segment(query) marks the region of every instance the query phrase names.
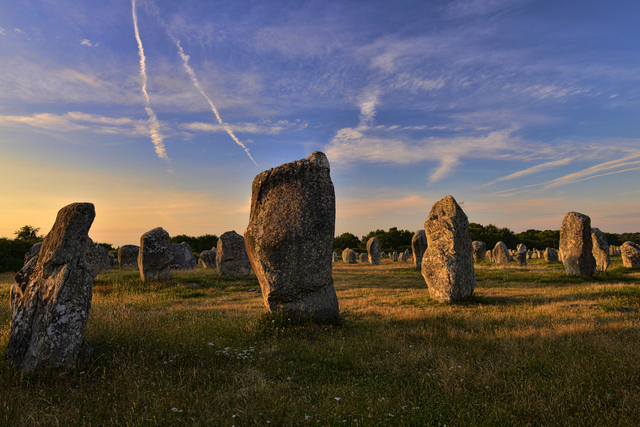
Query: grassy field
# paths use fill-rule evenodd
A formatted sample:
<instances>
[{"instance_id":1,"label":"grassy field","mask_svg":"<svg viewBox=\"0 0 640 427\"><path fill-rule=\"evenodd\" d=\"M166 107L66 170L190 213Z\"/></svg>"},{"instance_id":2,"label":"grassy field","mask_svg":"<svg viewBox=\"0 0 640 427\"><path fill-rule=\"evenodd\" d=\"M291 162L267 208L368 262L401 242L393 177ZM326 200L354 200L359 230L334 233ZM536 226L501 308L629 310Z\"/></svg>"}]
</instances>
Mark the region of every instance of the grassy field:
<instances>
[{"instance_id":1,"label":"grassy field","mask_svg":"<svg viewBox=\"0 0 640 427\"><path fill-rule=\"evenodd\" d=\"M407 263L392 263L386 259L381 266L334 264L334 279L343 318L342 325L290 325L286 318L266 316L256 276L240 280L219 277L215 271L173 272L170 282L142 284L137 273L115 270L102 273L95 279L93 305L85 337L95 351L94 363L86 371L72 374L50 372L35 378L22 377L3 362L0 369L0 425L89 425L342 426L346 425L469 426L639 426L640 418L640 271L624 268L615 256L609 274L586 279L565 276L562 265L548 265L536 259L526 267L511 265L502 270L485 264L475 266L478 280L473 300L463 304L442 304L431 300L422 276ZM6 352L9 330L9 293L13 275L0 275L0 352Z\"/></svg>"}]
</instances>

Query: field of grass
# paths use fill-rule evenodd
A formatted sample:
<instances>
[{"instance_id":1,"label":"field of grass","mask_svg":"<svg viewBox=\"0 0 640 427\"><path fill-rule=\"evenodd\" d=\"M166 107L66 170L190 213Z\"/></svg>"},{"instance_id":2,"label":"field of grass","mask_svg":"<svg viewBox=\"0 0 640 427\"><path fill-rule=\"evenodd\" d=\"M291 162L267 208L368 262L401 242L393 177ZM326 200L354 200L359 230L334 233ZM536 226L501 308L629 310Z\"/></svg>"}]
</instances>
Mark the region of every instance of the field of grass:
<instances>
[{"instance_id":1,"label":"field of grass","mask_svg":"<svg viewBox=\"0 0 640 427\"><path fill-rule=\"evenodd\" d=\"M510 265L502 270L487 264L476 265L477 285L473 299L463 304L440 304L431 299L422 276L407 263L392 263L386 259L381 266L334 264L334 280L343 319L342 325L292 324L282 317L266 315L256 276L239 280L219 277L215 271L173 272L170 282L142 284L137 273L115 270L101 273L95 281L93 302L86 338L96 353L91 367L75 374L48 372L36 377L23 377L4 362L0 365L0 425L89 425L342 426L346 425L475 426L640 426L640 271L624 268L615 256L609 273L588 279L565 276L562 265L549 265L534 259L527 268ZM0 275L0 353L5 353L9 334L9 292L13 275Z\"/></svg>"}]
</instances>

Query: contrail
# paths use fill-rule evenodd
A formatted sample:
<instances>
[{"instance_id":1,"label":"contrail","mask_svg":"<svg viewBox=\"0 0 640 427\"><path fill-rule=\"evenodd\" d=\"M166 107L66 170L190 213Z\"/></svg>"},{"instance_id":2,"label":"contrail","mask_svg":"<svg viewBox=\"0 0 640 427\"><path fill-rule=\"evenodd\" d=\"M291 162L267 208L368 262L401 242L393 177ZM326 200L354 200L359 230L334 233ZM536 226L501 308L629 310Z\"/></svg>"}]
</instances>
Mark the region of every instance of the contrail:
<instances>
[{"instance_id":1,"label":"contrail","mask_svg":"<svg viewBox=\"0 0 640 427\"><path fill-rule=\"evenodd\" d=\"M172 36L179 50L179 54L183 61L183 65L185 70L189 76L191 81L207 101L211 108L219 123L236 143L243 148L250 159L259 167L259 166L250 154L249 150L235 135L229 126L225 123L222 120L217 109L210 98L206 94L200 84L193 70L188 63L190 57L184 53L183 49L180 44L180 41L176 39Z\"/></svg>"},{"instance_id":2,"label":"contrail","mask_svg":"<svg viewBox=\"0 0 640 427\"><path fill-rule=\"evenodd\" d=\"M141 88L146 100L146 105L145 109L149 117L151 139L158 157L164 159L168 163L172 162L166 153L163 141L163 136L160 131L160 125L157 117L149 105L150 103L149 97L146 88L147 83L146 64L146 60L138 27L136 9L136 0L132 0L132 12L135 34L138 45L138 52L140 59L140 74L142 78L142 88Z\"/></svg>"}]
</instances>

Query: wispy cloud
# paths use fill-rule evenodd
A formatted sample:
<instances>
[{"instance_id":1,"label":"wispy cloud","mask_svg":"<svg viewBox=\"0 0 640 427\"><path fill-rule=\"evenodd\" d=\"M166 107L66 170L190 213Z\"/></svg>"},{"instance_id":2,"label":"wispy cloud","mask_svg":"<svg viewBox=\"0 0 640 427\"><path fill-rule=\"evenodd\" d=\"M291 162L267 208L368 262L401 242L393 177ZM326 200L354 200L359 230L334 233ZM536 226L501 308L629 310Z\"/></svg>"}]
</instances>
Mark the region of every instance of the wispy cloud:
<instances>
[{"instance_id":1,"label":"wispy cloud","mask_svg":"<svg viewBox=\"0 0 640 427\"><path fill-rule=\"evenodd\" d=\"M23 34L25 33L23 30L16 28L13 30L18 33Z\"/></svg>"},{"instance_id":2,"label":"wispy cloud","mask_svg":"<svg viewBox=\"0 0 640 427\"><path fill-rule=\"evenodd\" d=\"M305 124L291 123L285 120L274 123L242 123L226 124L226 127L230 128L233 132L243 133L275 135L293 127L294 126L303 127ZM228 132L224 125L217 124L198 122L189 123L180 125L180 127L186 130L217 133Z\"/></svg>"},{"instance_id":3,"label":"wispy cloud","mask_svg":"<svg viewBox=\"0 0 640 427\"><path fill-rule=\"evenodd\" d=\"M544 171L552 169L569 164L575 159L570 157L569 157L540 164L502 177L496 179L492 181L482 185L482 187L489 186L498 183L516 179L531 175Z\"/></svg>"},{"instance_id":4,"label":"wispy cloud","mask_svg":"<svg viewBox=\"0 0 640 427\"><path fill-rule=\"evenodd\" d=\"M546 183L543 188L547 189L560 186L587 180L604 176L632 171L640 169L640 167L635 167L629 168L629 166L633 166L640 165L640 160L633 160L640 158L640 152L636 152L635 154L618 159L601 163L596 165L564 176L553 180Z\"/></svg>"},{"instance_id":5,"label":"wispy cloud","mask_svg":"<svg viewBox=\"0 0 640 427\"><path fill-rule=\"evenodd\" d=\"M142 85L141 89L145 97L146 103L145 111L146 111L149 117L150 131L151 140L154 145L156 153L160 159L164 159L167 163L171 163L171 159L167 155L163 140L164 138L160 130L160 125L157 117L149 105L150 103L149 97L146 88L147 84L147 80L145 56L143 47L139 32L136 11L136 0L132 0L132 13L135 35L138 45L138 52L140 59L140 74L142 78Z\"/></svg>"},{"instance_id":6,"label":"wispy cloud","mask_svg":"<svg viewBox=\"0 0 640 427\"><path fill-rule=\"evenodd\" d=\"M88 39L82 39L80 43L81 45L89 47L98 47L99 45L99 43L92 44L90 40Z\"/></svg>"},{"instance_id":7,"label":"wispy cloud","mask_svg":"<svg viewBox=\"0 0 640 427\"><path fill-rule=\"evenodd\" d=\"M0 28L0 35L6 35L5 29L1 27Z\"/></svg>"}]
</instances>

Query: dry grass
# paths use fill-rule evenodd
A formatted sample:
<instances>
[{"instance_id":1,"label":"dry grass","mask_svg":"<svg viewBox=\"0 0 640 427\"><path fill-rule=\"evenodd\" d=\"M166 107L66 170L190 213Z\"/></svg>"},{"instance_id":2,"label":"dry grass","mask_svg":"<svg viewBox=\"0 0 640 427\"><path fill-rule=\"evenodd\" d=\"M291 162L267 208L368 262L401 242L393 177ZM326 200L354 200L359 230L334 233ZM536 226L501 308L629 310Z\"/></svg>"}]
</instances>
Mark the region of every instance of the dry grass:
<instances>
[{"instance_id":1,"label":"dry grass","mask_svg":"<svg viewBox=\"0 0 640 427\"><path fill-rule=\"evenodd\" d=\"M617 257L608 275L587 279L566 277L560 265L550 266L536 260L524 268L513 266L501 270L484 263L476 267L478 282L473 299L463 304L441 304L431 300L422 276L407 263L383 262L382 266L334 264L334 280L344 320L342 326L292 325L280 317L266 316L262 296L248 290L259 287L255 277L239 280L221 278L213 271L177 272L167 284L142 284L135 272L109 271L96 278L93 305L86 337L97 353L94 363L85 373L69 374L52 372L26 379L4 364L0 376L0 424L5 425L405 425L573 425L640 425L640 274L621 266ZM10 275L0 275L0 351L5 352L8 336Z\"/></svg>"}]
</instances>

